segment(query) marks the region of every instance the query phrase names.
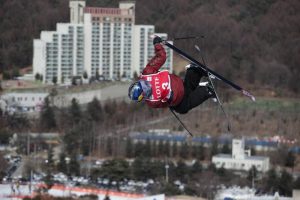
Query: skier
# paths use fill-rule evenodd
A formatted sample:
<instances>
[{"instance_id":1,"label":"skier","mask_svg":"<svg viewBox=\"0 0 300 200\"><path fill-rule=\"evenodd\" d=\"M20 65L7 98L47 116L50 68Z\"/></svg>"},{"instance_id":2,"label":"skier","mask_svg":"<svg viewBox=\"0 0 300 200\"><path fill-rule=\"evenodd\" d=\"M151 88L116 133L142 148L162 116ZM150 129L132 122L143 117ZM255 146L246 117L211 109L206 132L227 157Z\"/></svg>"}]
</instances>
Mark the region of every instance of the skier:
<instances>
[{"instance_id":1,"label":"skier","mask_svg":"<svg viewBox=\"0 0 300 200\"><path fill-rule=\"evenodd\" d=\"M199 86L200 80L203 76L207 76L207 73L193 64L188 65L184 81L179 77L166 71L167 70L159 71L159 70L165 62L166 58L166 53L162 44L164 43L160 37L156 37L153 39L153 43L155 50L155 55L149 62L144 69L138 81L132 84L129 88L128 95L131 100L138 102L145 101L147 105L153 108L159 108L168 107L178 113L183 114L187 113L190 110L199 105L209 98L215 97L215 93L213 89L210 85L203 86Z\"/></svg>"}]
</instances>

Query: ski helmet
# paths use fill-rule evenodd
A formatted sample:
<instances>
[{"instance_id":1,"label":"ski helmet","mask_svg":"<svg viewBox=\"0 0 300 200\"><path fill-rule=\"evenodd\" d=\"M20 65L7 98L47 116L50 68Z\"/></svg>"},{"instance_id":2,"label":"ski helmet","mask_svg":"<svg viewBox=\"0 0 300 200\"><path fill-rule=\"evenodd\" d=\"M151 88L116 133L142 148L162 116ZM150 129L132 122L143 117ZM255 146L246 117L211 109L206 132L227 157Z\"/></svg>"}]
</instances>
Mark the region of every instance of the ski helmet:
<instances>
[{"instance_id":1,"label":"ski helmet","mask_svg":"<svg viewBox=\"0 0 300 200\"><path fill-rule=\"evenodd\" d=\"M139 102L143 99L144 95L143 97L143 91L141 83L138 81L130 85L128 92L128 95L130 99L135 101Z\"/></svg>"}]
</instances>

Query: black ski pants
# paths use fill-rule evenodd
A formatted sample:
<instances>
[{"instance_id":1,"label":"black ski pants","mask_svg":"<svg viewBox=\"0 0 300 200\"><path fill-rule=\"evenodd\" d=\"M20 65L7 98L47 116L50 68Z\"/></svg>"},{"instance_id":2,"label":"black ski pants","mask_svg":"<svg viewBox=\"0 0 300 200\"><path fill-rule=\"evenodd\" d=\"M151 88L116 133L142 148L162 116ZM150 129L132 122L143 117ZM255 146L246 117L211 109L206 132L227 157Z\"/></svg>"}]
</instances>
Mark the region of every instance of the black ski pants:
<instances>
[{"instance_id":1,"label":"black ski pants","mask_svg":"<svg viewBox=\"0 0 300 200\"><path fill-rule=\"evenodd\" d=\"M183 99L178 105L171 107L169 107L177 112L177 113L184 114L186 113L193 108L196 107L202 103L206 100L212 96L209 93L209 91L206 86L199 86L200 80L202 77L206 75L201 68L200 68L192 66L187 69L187 71L184 80L184 95Z\"/></svg>"}]
</instances>

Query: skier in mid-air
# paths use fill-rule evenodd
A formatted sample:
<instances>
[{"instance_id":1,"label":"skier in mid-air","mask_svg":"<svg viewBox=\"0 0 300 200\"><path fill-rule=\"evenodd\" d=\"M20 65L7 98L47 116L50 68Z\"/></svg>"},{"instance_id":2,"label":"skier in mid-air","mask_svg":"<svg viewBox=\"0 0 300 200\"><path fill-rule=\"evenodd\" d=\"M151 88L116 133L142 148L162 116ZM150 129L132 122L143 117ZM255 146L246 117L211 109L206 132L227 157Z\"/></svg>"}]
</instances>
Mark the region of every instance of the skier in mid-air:
<instances>
[{"instance_id":1,"label":"skier in mid-air","mask_svg":"<svg viewBox=\"0 0 300 200\"><path fill-rule=\"evenodd\" d=\"M215 93L213 89L210 85L204 86L200 86L199 84L202 77L207 76L206 72L200 68L192 64L191 63L187 69L184 81L179 77L173 74L170 74L167 70L159 71L159 70L166 61L166 53L162 43L164 43L160 37L156 37L153 39L153 43L155 50L155 55L149 62L144 69L137 82L135 82L129 87L128 94L129 98L137 102L145 101L147 105L153 108L159 108L168 107L172 110L174 110L178 113L183 114L196 107L211 97L215 97Z\"/></svg>"}]
</instances>

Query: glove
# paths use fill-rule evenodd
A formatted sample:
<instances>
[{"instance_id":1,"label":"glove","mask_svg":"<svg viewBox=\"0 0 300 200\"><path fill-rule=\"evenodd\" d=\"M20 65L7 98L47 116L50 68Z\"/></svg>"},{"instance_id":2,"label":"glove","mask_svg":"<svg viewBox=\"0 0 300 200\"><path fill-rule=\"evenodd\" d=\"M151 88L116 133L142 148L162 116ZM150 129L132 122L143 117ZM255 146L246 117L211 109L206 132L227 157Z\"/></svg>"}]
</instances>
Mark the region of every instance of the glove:
<instances>
[{"instance_id":1,"label":"glove","mask_svg":"<svg viewBox=\"0 0 300 200\"><path fill-rule=\"evenodd\" d=\"M162 42L162 39L161 38L156 36L153 40L153 45L157 44Z\"/></svg>"}]
</instances>

